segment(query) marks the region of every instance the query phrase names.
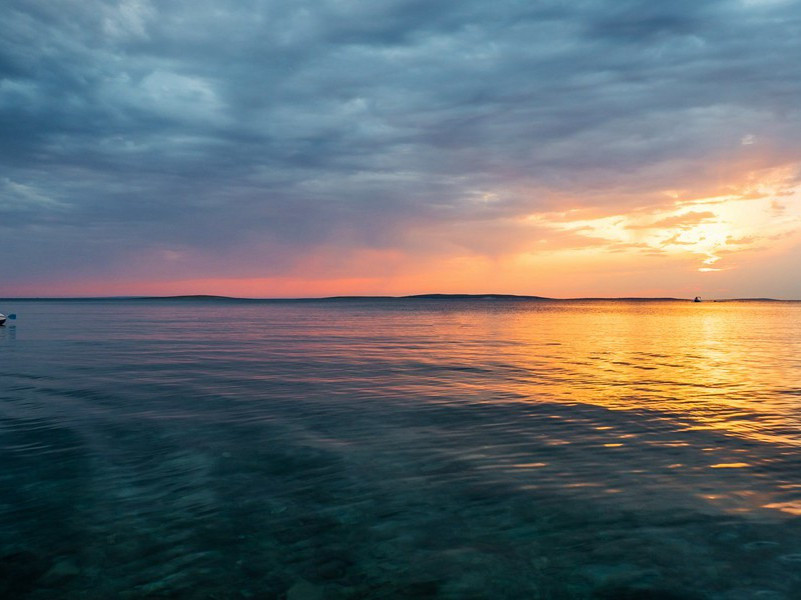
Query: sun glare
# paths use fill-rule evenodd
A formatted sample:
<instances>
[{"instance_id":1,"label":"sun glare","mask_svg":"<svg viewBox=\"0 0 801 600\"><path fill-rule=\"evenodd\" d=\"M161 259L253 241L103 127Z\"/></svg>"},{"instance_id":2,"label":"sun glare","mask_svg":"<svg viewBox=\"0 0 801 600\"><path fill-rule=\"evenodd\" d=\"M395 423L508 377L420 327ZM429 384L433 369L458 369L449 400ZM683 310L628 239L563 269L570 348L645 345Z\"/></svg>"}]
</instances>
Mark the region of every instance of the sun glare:
<instances>
[{"instance_id":1,"label":"sun glare","mask_svg":"<svg viewBox=\"0 0 801 600\"><path fill-rule=\"evenodd\" d=\"M690 258L699 272L714 272L737 267L734 257L743 253L759 251L776 245L801 229L801 184L797 184L799 164L791 168L782 168L748 175L745 183L729 194L704 198L683 198L680 192L668 189L663 193L672 200L668 206L657 208L644 208L623 214L591 219L570 219L566 213L529 215L527 221L592 242L594 250Z\"/></svg>"}]
</instances>

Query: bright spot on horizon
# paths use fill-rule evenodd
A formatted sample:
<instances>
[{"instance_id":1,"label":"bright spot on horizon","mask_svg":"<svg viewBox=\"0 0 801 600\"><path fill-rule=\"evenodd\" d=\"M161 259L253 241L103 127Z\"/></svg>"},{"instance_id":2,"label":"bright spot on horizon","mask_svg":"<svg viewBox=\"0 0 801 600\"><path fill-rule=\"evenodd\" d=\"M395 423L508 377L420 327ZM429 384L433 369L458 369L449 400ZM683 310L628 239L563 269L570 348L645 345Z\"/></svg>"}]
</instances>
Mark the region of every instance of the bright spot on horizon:
<instances>
[{"instance_id":1,"label":"bright spot on horizon","mask_svg":"<svg viewBox=\"0 0 801 600\"><path fill-rule=\"evenodd\" d=\"M776 244L801 231L801 183L796 183L800 167L796 165L756 174L748 184L730 194L704 198L682 198L680 192L668 189L664 195L674 199L673 205L667 208L645 209L628 213L589 219L572 219L566 214L531 214L527 220L556 230L570 232L592 239L604 241L612 251L691 257L697 264L697 271L707 273L736 268L736 259L739 254L761 250L769 243Z\"/></svg>"}]
</instances>

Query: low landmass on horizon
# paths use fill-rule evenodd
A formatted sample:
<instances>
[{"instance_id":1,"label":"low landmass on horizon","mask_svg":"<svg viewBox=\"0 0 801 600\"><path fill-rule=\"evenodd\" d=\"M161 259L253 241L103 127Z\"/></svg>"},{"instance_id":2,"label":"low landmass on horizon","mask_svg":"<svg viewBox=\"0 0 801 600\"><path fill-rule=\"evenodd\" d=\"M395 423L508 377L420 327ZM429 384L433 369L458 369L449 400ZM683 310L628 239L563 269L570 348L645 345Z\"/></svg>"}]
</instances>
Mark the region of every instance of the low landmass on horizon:
<instances>
[{"instance_id":1,"label":"low landmass on horizon","mask_svg":"<svg viewBox=\"0 0 801 600\"><path fill-rule=\"evenodd\" d=\"M395 296L387 295L357 295L281 298L277 297L255 298L203 294L189 295L145 296L98 296L76 297L12 297L0 298L0 301L161 301L169 300L174 301L188 300L193 301L253 302L308 302L371 301L426 300L486 300L501 301L598 302L623 301L634 302L693 302L693 298L663 297L631 297L627 296L613 297L587 297L561 298L530 295L506 294L461 294L431 293ZM701 303L742 302L801 302L799 299L766 298L723 298L701 299Z\"/></svg>"}]
</instances>

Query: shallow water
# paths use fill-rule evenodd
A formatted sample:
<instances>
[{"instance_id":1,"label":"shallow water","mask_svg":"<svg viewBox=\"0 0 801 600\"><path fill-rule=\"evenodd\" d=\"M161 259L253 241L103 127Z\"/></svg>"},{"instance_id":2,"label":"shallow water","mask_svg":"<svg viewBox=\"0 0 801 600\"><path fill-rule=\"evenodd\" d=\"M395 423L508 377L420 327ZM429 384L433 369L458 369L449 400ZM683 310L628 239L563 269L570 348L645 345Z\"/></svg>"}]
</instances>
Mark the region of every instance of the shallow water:
<instances>
[{"instance_id":1,"label":"shallow water","mask_svg":"<svg viewBox=\"0 0 801 600\"><path fill-rule=\"evenodd\" d=\"M291 600L378 598L707 599L801 599L801 303L399 301L291 303L176 301L4 302L0 310L19 314L0 335L0 598L287 598Z\"/></svg>"}]
</instances>

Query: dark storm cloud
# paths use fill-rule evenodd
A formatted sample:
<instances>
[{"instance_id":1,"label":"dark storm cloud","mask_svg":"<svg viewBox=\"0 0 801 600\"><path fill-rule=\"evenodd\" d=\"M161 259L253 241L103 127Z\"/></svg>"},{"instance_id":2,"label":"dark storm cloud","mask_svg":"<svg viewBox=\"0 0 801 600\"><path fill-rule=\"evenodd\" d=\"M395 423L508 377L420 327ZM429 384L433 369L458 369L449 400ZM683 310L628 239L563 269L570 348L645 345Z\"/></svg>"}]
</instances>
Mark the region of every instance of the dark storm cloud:
<instances>
[{"instance_id":1,"label":"dark storm cloud","mask_svg":"<svg viewBox=\"0 0 801 600\"><path fill-rule=\"evenodd\" d=\"M567 195L578 205L608 201L598 190L615 190L620 203L641 201L644 194L702 179L704 157L749 151L740 141L750 135L786 156L799 157L799 54L801 15L792 2L725 1L660 3L626 0L559 2L397 0L124 2L24 0L5 2L0 27L0 253L14 255L17 276L34 269L46 275L66 268L87 274L118 271L122 266L146 274L162 251L188 257L181 266L188 275L214 264L244 275L279 273L308 248L321 244L348 246L402 245L405 232L434 223L504 219L554 207L554 195Z\"/></svg>"}]
</instances>

